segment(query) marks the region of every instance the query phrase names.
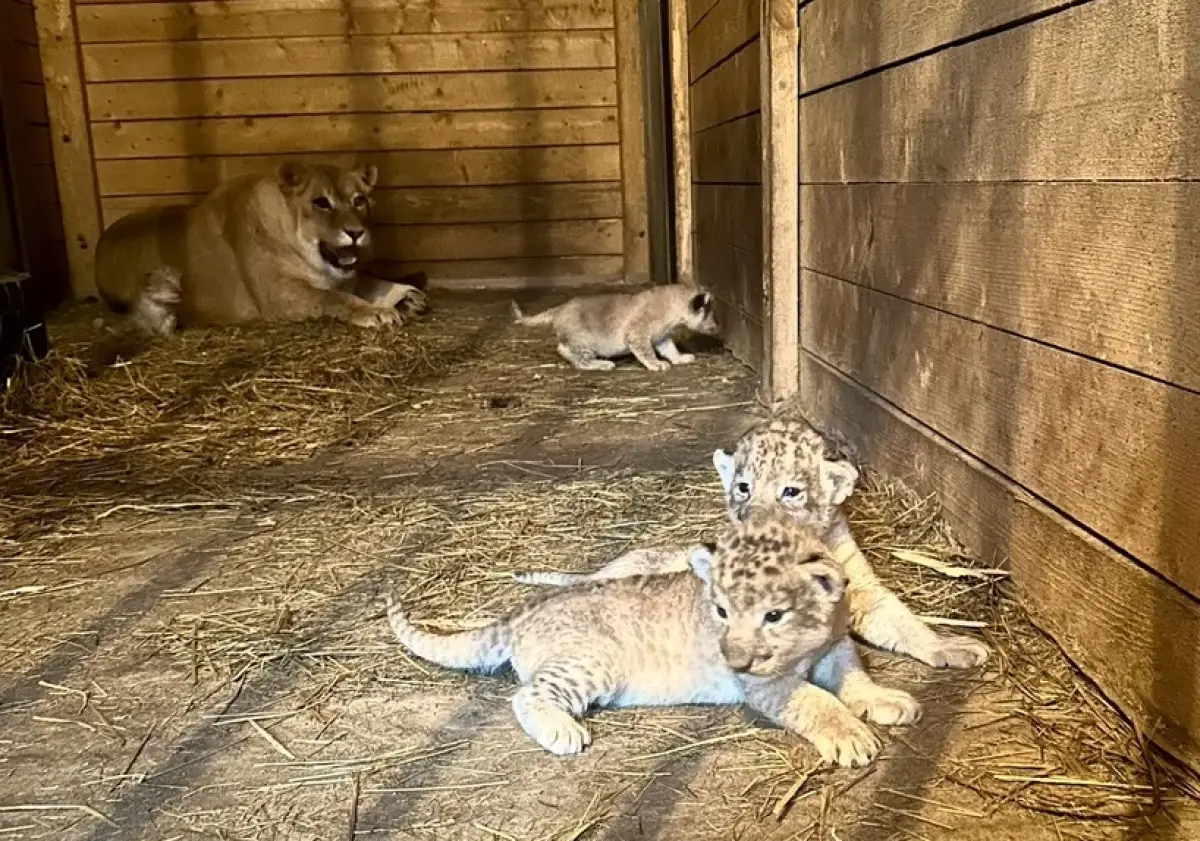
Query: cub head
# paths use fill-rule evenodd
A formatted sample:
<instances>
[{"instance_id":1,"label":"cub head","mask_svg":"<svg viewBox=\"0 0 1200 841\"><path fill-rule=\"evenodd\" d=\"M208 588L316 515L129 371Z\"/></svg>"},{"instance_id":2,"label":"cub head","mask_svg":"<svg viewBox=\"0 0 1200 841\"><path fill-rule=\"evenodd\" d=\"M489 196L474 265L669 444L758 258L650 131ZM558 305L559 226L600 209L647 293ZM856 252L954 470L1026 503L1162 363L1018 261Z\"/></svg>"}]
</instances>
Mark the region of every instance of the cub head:
<instances>
[{"instance_id":1,"label":"cub head","mask_svg":"<svg viewBox=\"0 0 1200 841\"><path fill-rule=\"evenodd\" d=\"M813 660L847 633L848 614L844 595L848 580L814 531L781 517L757 511L747 522L727 527L712 552L703 546L694 548L688 562L693 572L706 583L708 600L722 631L721 651L730 667L737 673L765 678L780 676L794 669L801 660Z\"/></svg>"},{"instance_id":2,"label":"cub head","mask_svg":"<svg viewBox=\"0 0 1200 841\"><path fill-rule=\"evenodd\" d=\"M378 178L378 169L370 164L348 169L324 165L314 165L297 162L285 162L278 168L277 175L279 186L292 212L298 237L314 263L338 276L350 276L361 259L368 255L371 239L367 224L373 206L372 193Z\"/></svg>"},{"instance_id":3,"label":"cub head","mask_svg":"<svg viewBox=\"0 0 1200 841\"><path fill-rule=\"evenodd\" d=\"M685 326L691 331L706 335L718 335L719 327L713 308L714 302L713 296L707 291L697 287L688 300L684 321Z\"/></svg>"},{"instance_id":4,"label":"cub head","mask_svg":"<svg viewBox=\"0 0 1200 841\"><path fill-rule=\"evenodd\" d=\"M745 434L738 442L733 453L717 450L713 453L713 462L723 484L728 514L733 522L744 521L753 509L761 509L779 512L797 523L811 527L821 534L825 533L834 521L838 508L852 493L858 478L858 471L848 460L831 458L823 437L806 424L786 421L772 421Z\"/></svg>"}]
</instances>

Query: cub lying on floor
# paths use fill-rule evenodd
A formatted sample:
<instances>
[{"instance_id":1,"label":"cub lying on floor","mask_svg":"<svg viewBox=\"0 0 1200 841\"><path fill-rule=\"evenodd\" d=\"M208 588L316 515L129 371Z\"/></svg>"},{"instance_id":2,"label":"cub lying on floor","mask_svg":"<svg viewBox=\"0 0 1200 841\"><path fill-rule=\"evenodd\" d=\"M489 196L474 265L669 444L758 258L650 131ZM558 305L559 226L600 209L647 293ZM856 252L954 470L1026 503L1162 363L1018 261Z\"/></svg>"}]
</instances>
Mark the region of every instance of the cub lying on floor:
<instances>
[{"instance_id":1,"label":"cub lying on floor","mask_svg":"<svg viewBox=\"0 0 1200 841\"><path fill-rule=\"evenodd\" d=\"M781 726L810 740L825 760L848 766L866 765L880 750L879 738L856 715L881 724L908 724L918 719L921 707L908 693L878 686L867 676L846 633L845 577L812 531L779 518L755 517L728 527L711 553L701 546L690 555L690 572L600 581L539 593L507 617L478 630L446 635L424 632L408 621L399 605L389 605L389 623L402 645L421 658L452 668L494 671L510 662L522 685L513 699L514 712L523 729L548 751L560 755L577 754L591 741L588 731L578 720L592 705L609 706L746 703Z\"/></svg>"},{"instance_id":2,"label":"cub lying on floor","mask_svg":"<svg viewBox=\"0 0 1200 841\"><path fill-rule=\"evenodd\" d=\"M686 285L666 285L634 293L616 293L576 298L537 315L525 316L514 301L511 306L517 324L537 326L552 325L559 340L558 353L579 370L608 370L616 365L610 358L631 353L646 369L657 371L692 362L695 357L678 351L671 334L682 327L701 334L717 335L718 327L712 308L713 300L709 292Z\"/></svg>"}]
</instances>

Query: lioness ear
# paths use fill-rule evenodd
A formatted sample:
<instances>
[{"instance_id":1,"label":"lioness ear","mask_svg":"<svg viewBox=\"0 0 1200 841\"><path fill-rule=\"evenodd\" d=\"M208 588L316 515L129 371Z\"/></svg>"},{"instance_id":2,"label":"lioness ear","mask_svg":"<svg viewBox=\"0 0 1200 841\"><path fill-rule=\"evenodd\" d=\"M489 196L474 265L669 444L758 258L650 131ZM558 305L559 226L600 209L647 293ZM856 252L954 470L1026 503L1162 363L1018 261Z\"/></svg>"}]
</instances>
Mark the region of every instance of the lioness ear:
<instances>
[{"instance_id":1,"label":"lioness ear","mask_svg":"<svg viewBox=\"0 0 1200 841\"><path fill-rule=\"evenodd\" d=\"M846 574L841 568L824 562L810 562L805 565L809 571L815 584L819 587L825 599L831 603L835 603L843 597L846 587Z\"/></svg>"},{"instance_id":2,"label":"lioness ear","mask_svg":"<svg viewBox=\"0 0 1200 841\"><path fill-rule=\"evenodd\" d=\"M700 545L693 548L688 559L689 566L693 573L707 585L711 585L711 568L712 554L706 545Z\"/></svg>"},{"instance_id":3,"label":"lioness ear","mask_svg":"<svg viewBox=\"0 0 1200 841\"><path fill-rule=\"evenodd\" d=\"M859 475L857 469L847 460L832 461L824 460L820 468L820 475L823 490L833 505L841 505L852 493Z\"/></svg>"},{"instance_id":4,"label":"lioness ear","mask_svg":"<svg viewBox=\"0 0 1200 841\"><path fill-rule=\"evenodd\" d=\"M306 165L297 161L284 161L277 170L277 179L282 189L286 192L294 194L302 192L307 186L311 177L311 173Z\"/></svg>"},{"instance_id":5,"label":"lioness ear","mask_svg":"<svg viewBox=\"0 0 1200 841\"><path fill-rule=\"evenodd\" d=\"M712 458L713 464L719 475L726 494L730 491L733 482L735 470L735 462L733 454L728 453L720 449L714 451Z\"/></svg>"},{"instance_id":6,"label":"lioness ear","mask_svg":"<svg viewBox=\"0 0 1200 841\"><path fill-rule=\"evenodd\" d=\"M359 167L354 171L361 182L365 191L370 192L376 186L378 179L378 168L373 164L366 164Z\"/></svg>"}]
</instances>

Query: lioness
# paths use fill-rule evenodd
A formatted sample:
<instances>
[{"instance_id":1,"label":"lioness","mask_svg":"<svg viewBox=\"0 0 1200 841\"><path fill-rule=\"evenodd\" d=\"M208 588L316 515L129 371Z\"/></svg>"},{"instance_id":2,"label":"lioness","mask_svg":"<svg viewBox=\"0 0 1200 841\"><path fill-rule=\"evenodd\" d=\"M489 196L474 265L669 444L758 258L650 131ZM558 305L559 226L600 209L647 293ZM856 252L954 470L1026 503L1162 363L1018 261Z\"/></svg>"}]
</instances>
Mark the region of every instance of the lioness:
<instances>
[{"instance_id":1,"label":"lioness","mask_svg":"<svg viewBox=\"0 0 1200 841\"><path fill-rule=\"evenodd\" d=\"M176 326L237 324L259 320L294 321L332 317L364 328L403 323L404 314L395 306L401 303L406 311L421 312L427 307L424 294L414 287L358 276L357 265L371 243L367 227L378 170L373 164L349 169L286 161L273 174L245 176L220 185L197 204L145 210L122 218L105 231L98 243L96 261L97 285L102 298L117 312L129 312L137 325L153 334L169 334ZM362 298L350 293L357 286Z\"/></svg>"}]
</instances>

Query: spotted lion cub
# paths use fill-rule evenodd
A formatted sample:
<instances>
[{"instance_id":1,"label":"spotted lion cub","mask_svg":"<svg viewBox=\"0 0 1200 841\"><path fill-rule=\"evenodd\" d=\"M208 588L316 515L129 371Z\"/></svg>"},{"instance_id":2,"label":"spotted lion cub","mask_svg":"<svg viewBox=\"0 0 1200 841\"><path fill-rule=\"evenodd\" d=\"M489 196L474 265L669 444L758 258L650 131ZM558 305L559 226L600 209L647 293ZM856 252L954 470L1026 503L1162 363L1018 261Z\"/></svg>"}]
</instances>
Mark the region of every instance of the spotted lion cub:
<instances>
[{"instance_id":1,"label":"spotted lion cub","mask_svg":"<svg viewBox=\"0 0 1200 841\"><path fill-rule=\"evenodd\" d=\"M615 293L575 298L561 305L535 315L525 316L514 301L511 306L517 324L536 326L552 325L559 340L558 353L579 370L608 370L616 366L611 358L631 354L648 370L658 371L695 361L692 355L679 352L671 335L681 328L708 335L716 335L718 331L711 294L701 289L684 285L665 285L634 293Z\"/></svg>"},{"instance_id":2,"label":"spotted lion cub","mask_svg":"<svg viewBox=\"0 0 1200 841\"><path fill-rule=\"evenodd\" d=\"M592 706L611 706L746 703L779 725L810 740L825 760L852 767L869 763L881 749L878 737L856 715L884 725L913 723L921 715L918 703L907 693L878 686L867 676L846 633L845 575L813 532L784 519L758 516L727 528L712 552L701 546L689 555L689 571L595 581L539 593L507 617L478 630L440 636L420 630L407 619L399 605L389 604L389 622L401 645L419 657L450 668L492 671L510 663L522 685L512 700L515 716L525 731L546 750L558 755L577 754L591 741L588 730L577 720Z\"/></svg>"}]
</instances>

